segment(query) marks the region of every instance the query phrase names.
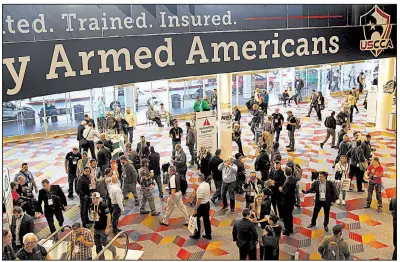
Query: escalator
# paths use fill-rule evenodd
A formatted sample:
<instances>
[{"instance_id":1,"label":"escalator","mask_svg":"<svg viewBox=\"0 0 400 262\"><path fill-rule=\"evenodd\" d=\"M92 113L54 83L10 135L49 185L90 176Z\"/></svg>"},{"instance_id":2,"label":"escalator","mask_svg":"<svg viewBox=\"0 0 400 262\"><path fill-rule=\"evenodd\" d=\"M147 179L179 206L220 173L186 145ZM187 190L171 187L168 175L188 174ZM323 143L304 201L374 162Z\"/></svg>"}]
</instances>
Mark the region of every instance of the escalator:
<instances>
[{"instance_id":1,"label":"escalator","mask_svg":"<svg viewBox=\"0 0 400 262\"><path fill-rule=\"evenodd\" d=\"M93 260L99 260L99 259L104 253L105 260L125 260L128 254L128 251L133 253L133 250L128 250L129 244L129 237L127 233L123 231L121 232L120 232L116 235L114 237L96 256L94 256ZM116 247L116 257L110 256L106 253L105 252L112 246ZM129 260L134 260L134 258L129 258ZM123 243L124 242L126 242L121 244L121 239ZM111 253L110 249L108 253ZM118 245L113 245L114 243Z\"/></svg>"},{"instance_id":2,"label":"escalator","mask_svg":"<svg viewBox=\"0 0 400 262\"><path fill-rule=\"evenodd\" d=\"M56 230L56 231L40 241L39 244L46 248L47 251L50 255L52 260L70 260L71 256L67 250L68 242L70 242L72 237L72 232L73 232L71 227L67 225L65 225ZM69 229L69 232L66 232L57 242L53 241L54 237L60 233L64 233L65 229ZM49 242L51 239L51 243Z\"/></svg>"}]
</instances>

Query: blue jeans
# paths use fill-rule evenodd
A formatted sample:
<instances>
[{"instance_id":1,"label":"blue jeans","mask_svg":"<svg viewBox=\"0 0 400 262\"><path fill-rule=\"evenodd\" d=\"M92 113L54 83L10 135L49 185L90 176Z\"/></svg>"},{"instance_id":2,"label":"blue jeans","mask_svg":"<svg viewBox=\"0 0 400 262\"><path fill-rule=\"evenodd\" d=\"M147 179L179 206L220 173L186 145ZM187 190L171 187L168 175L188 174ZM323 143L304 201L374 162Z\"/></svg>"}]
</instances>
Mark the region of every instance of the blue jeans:
<instances>
[{"instance_id":1,"label":"blue jeans","mask_svg":"<svg viewBox=\"0 0 400 262\"><path fill-rule=\"evenodd\" d=\"M226 208L228 206L226 194L229 192L230 200L230 209L233 210L234 210L235 206L235 190L236 182L228 183L223 182L222 185L222 191L223 207Z\"/></svg>"},{"instance_id":2,"label":"blue jeans","mask_svg":"<svg viewBox=\"0 0 400 262\"><path fill-rule=\"evenodd\" d=\"M112 218L112 225L113 231L117 231L118 229L118 222L121 215L121 210L118 204L113 204L112 207L113 205Z\"/></svg>"}]
</instances>

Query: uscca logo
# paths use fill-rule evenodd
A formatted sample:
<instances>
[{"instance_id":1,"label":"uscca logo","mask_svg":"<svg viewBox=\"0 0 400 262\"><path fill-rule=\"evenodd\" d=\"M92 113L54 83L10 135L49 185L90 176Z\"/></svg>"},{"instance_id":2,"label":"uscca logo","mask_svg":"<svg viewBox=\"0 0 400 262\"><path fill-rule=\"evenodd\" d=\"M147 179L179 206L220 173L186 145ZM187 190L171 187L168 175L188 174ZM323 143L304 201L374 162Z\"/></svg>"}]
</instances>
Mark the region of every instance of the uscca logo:
<instances>
[{"instance_id":1,"label":"uscca logo","mask_svg":"<svg viewBox=\"0 0 400 262\"><path fill-rule=\"evenodd\" d=\"M363 51L370 51L376 57L380 55L384 49L394 48L390 36L392 30L392 26L390 23L390 15L381 10L376 4L370 11L360 17L360 25L363 25L363 28L365 40L360 40L360 49Z\"/></svg>"}]
</instances>

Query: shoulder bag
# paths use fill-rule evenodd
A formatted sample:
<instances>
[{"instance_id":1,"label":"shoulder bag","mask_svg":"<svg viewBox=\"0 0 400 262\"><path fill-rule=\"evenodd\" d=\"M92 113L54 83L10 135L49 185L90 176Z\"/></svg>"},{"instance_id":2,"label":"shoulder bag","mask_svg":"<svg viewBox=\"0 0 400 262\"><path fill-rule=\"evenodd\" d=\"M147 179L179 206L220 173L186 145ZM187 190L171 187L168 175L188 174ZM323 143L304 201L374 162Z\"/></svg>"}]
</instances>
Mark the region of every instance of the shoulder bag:
<instances>
[{"instance_id":1,"label":"shoulder bag","mask_svg":"<svg viewBox=\"0 0 400 262\"><path fill-rule=\"evenodd\" d=\"M90 133L92 129L93 128L91 128L88 133L86 137L82 137L79 141L79 143L83 148L88 146L88 142L87 138Z\"/></svg>"}]
</instances>

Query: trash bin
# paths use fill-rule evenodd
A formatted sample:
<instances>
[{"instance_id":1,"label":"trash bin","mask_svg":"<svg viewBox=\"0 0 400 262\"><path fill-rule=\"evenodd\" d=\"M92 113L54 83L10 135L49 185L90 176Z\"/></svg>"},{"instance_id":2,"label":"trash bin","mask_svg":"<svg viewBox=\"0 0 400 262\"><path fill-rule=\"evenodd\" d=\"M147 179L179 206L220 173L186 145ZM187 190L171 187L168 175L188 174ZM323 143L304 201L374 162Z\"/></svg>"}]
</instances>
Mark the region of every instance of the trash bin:
<instances>
[{"instance_id":1,"label":"trash bin","mask_svg":"<svg viewBox=\"0 0 400 262\"><path fill-rule=\"evenodd\" d=\"M396 113L397 112L392 112L389 116L388 130L392 131L396 131L397 124Z\"/></svg>"},{"instance_id":2,"label":"trash bin","mask_svg":"<svg viewBox=\"0 0 400 262\"><path fill-rule=\"evenodd\" d=\"M173 94L172 96L171 94L172 108L181 108L181 95L177 94Z\"/></svg>"},{"instance_id":3,"label":"trash bin","mask_svg":"<svg viewBox=\"0 0 400 262\"><path fill-rule=\"evenodd\" d=\"M76 121L80 121L84 120L84 105L77 104L79 105L73 105L75 118Z\"/></svg>"},{"instance_id":4,"label":"trash bin","mask_svg":"<svg viewBox=\"0 0 400 262\"><path fill-rule=\"evenodd\" d=\"M30 126L34 126L36 124L35 121L35 111L25 111L23 117L23 121L25 125Z\"/></svg>"}]
</instances>

